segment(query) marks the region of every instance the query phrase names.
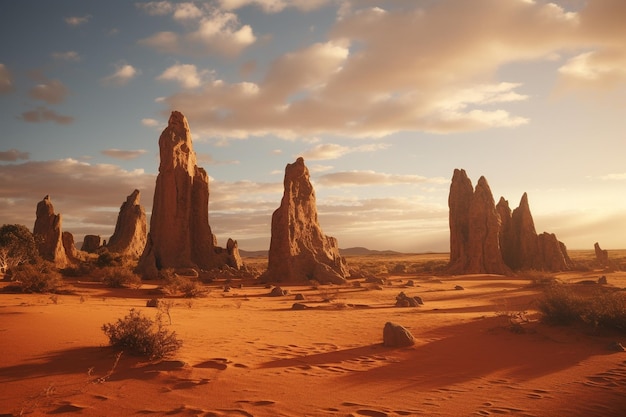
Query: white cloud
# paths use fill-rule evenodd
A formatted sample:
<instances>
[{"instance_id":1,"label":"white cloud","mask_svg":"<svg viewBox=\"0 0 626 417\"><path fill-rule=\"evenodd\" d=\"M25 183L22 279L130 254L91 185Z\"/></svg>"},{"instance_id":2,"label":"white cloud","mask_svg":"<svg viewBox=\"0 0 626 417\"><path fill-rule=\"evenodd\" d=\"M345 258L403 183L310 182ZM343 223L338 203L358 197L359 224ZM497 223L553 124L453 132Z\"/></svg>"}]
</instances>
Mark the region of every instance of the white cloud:
<instances>
[{"instance_id":1,"label":"white cloud","mask_svg":"<svg viewBox=\"0 0 626 417\"><path fill-rule=\"evenodd\" d=\"M170 14L174 9L174 5L169 1L151 1L144 3L136 3L136 7L142 10L146 13L153 16L161 16Z\"/></svg>"},{"instance_id":2,"label":"white cloud","mask_svg":"<svg viewBox=\"0 0 626 417\"><path fill-rule=\"evenodd\" d=\"M130 160L135 159L146 153L147 151L142 149L136 150L123 150L112 148L101 151L102 154L116 159L126 160Z\"/></svg>"},{"instance_id":3,"label":"white cloud","mask_svg":"<svg viewBox=\"0 0 626 417\"><path fill-rule=\"evenodd\" d=\"M172 5L168 12L163 14L173 13L173 19L182 20L189 22L185 27L185 33L181 35L170 31L159 32L140 41L141 44L149 46L165 53L173 53L192 56L201 56L214 53L227 56L236 56L243 50L255 42L256 38L250 26L241 24L236 14L216 9L205 7L201 10L191 3L184 3L176 7ZM167 7L161 6L158 10L164 12ZM193 30L187 30L190 26Z\"/></svg>"},{"instance_id":4,"label":"white cloud","mask_svg":"<svg viewBox=\"0 0 626 417\"><path fill-rule=\"evenodd\" d=\"M353 2L341 9L341 15L328 35L329 40L287 53L272 62L265 76L255 82L256 94L241 95L239 83L205 83L199 91L174 94L164 100L170 109L179 109L198 122L194 125L212 137L244 138L271 134L289 138L331 134L358 137L382 137L398 131L420 131L442 133L471 131L494 128L512 128L531 122L524 115L512 113L510 103L530 99L523 91L526 87L514 79L498 79L500 69L515 62L544 61L559 56L576 55L558 73L574 88L581 87L583 78L593 77L593 87L626 85L626 27L614 16L625 16L625 2L610 0L589 3L574 12L551 3L516 0L501 1L477 0L466 4L451 0L434 2L390 2L387 9L366 7L372 2ZM222 3L223 8L234 9L253 4L261 5L268 11L286 7L286 2L255 3L245 0L229 0ZM177 35L163 33L163 43L178 46L180 40Z\"/></svg>"},{"instance_id":5,"label":"white cloud","mask_svg":"<svg viewBox=\"0 0 626 417\"><path fill-rule=\"evenodd\" d=\"M415 175L403 175L383 173L367 170L362 170L358 171L349 171L324 174L316 179L316 183L326 186L334 187L335 186L359 186L382 185L407 184L423 184L427 183L440 185L449 183L449 179L439 178L431 178Z\"/></svg>"},{"instance_id":6,"label":"white cloud","mask_svg":"<svg viewBox=\"0 0 626 417\"><path fill-rule=\"evenodd\" d=\"M68 125L74 123L74 118L71 116L61 115L50 109L44 106L40 106L35 109L30 111L23 112L19 117L26 122L33 123L38 123L50 121L63 125Z\"/></svg>"},{"instance_id":7,"label":"white cloud","mask_svg":"<svg viewBox=\"0 0 626 417\"><path fill-rule=\"evenodd\" d=\"M16 149L10 149L7 151L0 151L0 161L4 161L13 162L20 160L26 160L30 159L30 153L28 152L20 151Z\"/></svg>"},{"instance_id":8,"label":"white cloud","mask_svg":"<svg viewBox=\"0 0 626 417\"><path fill-rule=\"evenodd\" d=\"M39 100L43 101L50 104L57 104L63 102L68 95L68 91L64 84L57 80L49 80L44 83L39 84L32 88L29 92L30 97Z\"/></svg>"},{"instance_id":9,"label":"white cloud","mask_svg":"<svg viewBox=\"0 0 626 417\"><path fill-rule=\"evenodd\" d=\"M141 73L138 69L129 64L118 64L114 73L102 79L105 84L121 85L125 85L132 79Z\"/></svg>"},{"instance_id":10,"label":"white cloud","mask_svg":"<svg viewBox=\"0 0 626 417\"><path fill-rule=\"evenodd\" d=\"M79 26L85 24L91 19L91 15L86 15L82 16L74 16L68 17L64 19L67 25L72 26Z\"/></svg>"},{"instance_id":11,"label":"white cloud","mask_svg":"<svg viewBox=\"0 0 626 417\"><path fill-rule=\"evenodd\" d=\"M0 94L4 94L13 91L13 78L8 68L4 64L0 63Z\"/></svg>"},{"instance_id":12,"label":"white cloud","mask_svg":"<svg viewBox=\"0 0 626 417\"><path fill-rule=\"evenodd\" d=\"M308 11L316 9L332 1L333 0L219 0L220 6L226 10L235 10L250 5L254 5L260 7L265 13L278 13L282 11L286 8L292 7L302 11Z\"/></svg>"},{"instance_id":13,"label":"white cloud","mask_svg":"<svg viewBox=\"0 0 626 417\"><path fill-rule=\"evenodd\" d=\"M144 126L153 127L157 127L161 125L161 121L160 123L158 120L150 118L145 118L141 120L141 122Z\"/></svg>"},{"instance_id":14,"label":"white cloud","mask_svg":"<svg viewBox=\"0 0 626 417\"><path fill-rule=\"evenodd\" d=\"M81 60L81 58L77 51L67 51L65 52L56 52L52 53L52 57L57 60L68 61L72 61L76 62Z\"/></svg>"},{"instance_id":15,"label":"white cloud","mask_svg":"<svg viewBox=\"0 0 626 417\"><path fill-rule=\"evenodd\" d=\"M347 154L358 152L375 152L389 148L390 144L382 143L363 145L352 147L329 143L323 143L325 144L320 144L310 149L305 151L300 155L306 160L324 160L337 159Z\"/></svg>"},{"instance_id":16,"label":"white cloud","mask_svg":"<svg viewBox=\"0 0 626 417\"><path fill-rule=\"evenodd\" d=\"M600 177L600 179L610 181L622 181L626 180L626 173L611 173L613 174L608 174Z\"/></svg>"},{"instance_id":17,"label":"white cloud","mask_svg":"<svg viewBox=\"0 0 626 417\"><path fill-rule=\"evenodd\" d=\"M162 74L157 77L158 80L165 80L176 81L184 88L196 88L200 86L210 73L210 71L206 70L199 71L195 65L189 64L176 64L166 69Z\"/></svg>"}]
</instances>

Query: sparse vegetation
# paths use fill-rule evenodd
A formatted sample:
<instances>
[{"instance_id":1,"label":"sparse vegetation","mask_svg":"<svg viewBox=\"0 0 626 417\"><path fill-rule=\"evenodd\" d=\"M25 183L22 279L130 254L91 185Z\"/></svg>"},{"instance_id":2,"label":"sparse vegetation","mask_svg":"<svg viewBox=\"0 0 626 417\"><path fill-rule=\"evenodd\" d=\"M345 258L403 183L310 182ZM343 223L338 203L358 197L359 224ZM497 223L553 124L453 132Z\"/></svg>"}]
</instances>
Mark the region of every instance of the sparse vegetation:
<instances>
[{"instance_id":1,"label":"sparse vegetation","mask_svg":"<svg viewBox=\"0 0 626 417\"><path fill-rule=\"evenodd\" d=\"M61 274L56 271L53 264L45 261L40 261L33 264L29 263L23 264L15 268L13 278L17 285L16 286L21 292L28 293L55 293L62 284Z\"/></svg>"},{"instance_id":2,"label":"sparse vegetation","mask_svg":"<svg viewBox=\"0 0 626 417\"><path fill-rule=\"evenodd\" d=\"M192 279L189 277L177 274L173 269L163 269L160 273L164 283L164 289L171 295L177 295L179 294L186 298L195 298L205 296L207 292L197 281Z\"/></svg>"},{"instance_id":3,"label":"sparse vegetation","mask_svg":"<svg viewBox=\"0 0 626 417\"><path fill-rule=\"evenodd\" d=\"M101 272L102 276L102 282L107 286L113 288L120 288L125 287L138 288L142 282L140 277L129 269L121 266L111 266L102 268Z\"/></svg>"},{"instance_id":4,"label":"sparse vegetation","mask_svg":"<svg viewBox=\"0 0 626 417\"><path fill-rule=\"evenodd\" d=\"M156 321L142 315L140 311L131 308L128 315L114 323L103 324L102 329L109 339L110 345L123 349L128 349L134 354L145 356L153 360L165 358L173 355L182 345L182 341L178 339L176 333L168 330L163 322L161 313L157 314Z\"/></svg>"},{"instance_id":5,"label":"sparse vegetation","mask_svg":"<svg viewBox=\"0 0 626 417\"><path fill-rule=\"evenodd\" d=\"M626 331L626 294L622 291L605 288L595 288L591 291L578 291L570 284L554 284L545 289L543 298L539 300L538 308L543 315L543 320L551 324L564 325L576 323L585 323L598 328L616 329L622 331Z\"/></svg>"}]
</instances>

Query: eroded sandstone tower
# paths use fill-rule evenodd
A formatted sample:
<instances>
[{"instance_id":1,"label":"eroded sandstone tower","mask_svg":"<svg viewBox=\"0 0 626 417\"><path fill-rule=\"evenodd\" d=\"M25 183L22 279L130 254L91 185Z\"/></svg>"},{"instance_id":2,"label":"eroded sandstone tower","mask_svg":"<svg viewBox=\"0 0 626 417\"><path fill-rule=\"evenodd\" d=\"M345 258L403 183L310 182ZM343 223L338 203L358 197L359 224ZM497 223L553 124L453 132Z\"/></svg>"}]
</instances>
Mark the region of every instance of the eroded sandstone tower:
<instances>
[{"instance_id":1,"label":"eroded sandstone tower","mask_svg":"<svg viewBox=\"0 0 626 417\"><path fill-rule=\"evenodd\" d=\"M337 240L333 237L324 235L318 221L315 192L309 178L309 172L301 156L294 163L286 165L284 180L284 192L280 206L272 215L271 236L268 263L268 269L263 276L265 280L276 282L305 282L309 280L315 280L321 283L344 283L346 278L349 274L344 258L340 257Z\"/></svg>"},{"instance_id":2,"label":"eroded sandstone tower","mask_svg":"<svg viewBox=\"0 0 626 417\"><path fill-rule=\"evenodd\" d=\"M216 240L209 225L208 212L209 191L208 176L205 170L197 165L196 155L193 149L191 134L187 120L183 114L173 110L166 127L159 138L160 158L159 173L157 177L148 236L137 270L148 278L155 277L160 269L167 268L181 268L210 269L221 264L229 264L237 269L241 266L238 254L231 254L219 248L216 252Z\"/></svg>"}]
</instances>

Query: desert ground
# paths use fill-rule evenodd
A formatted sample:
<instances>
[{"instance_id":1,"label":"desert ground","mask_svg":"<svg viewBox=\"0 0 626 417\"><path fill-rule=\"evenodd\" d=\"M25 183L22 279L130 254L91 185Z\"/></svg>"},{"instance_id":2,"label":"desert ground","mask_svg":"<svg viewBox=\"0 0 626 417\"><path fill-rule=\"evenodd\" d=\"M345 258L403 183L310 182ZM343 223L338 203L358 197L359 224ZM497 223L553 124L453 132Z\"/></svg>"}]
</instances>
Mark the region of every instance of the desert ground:
<instances>
[{"instance_id":1,"label":"desert ground","mask_svg":"<svg viewBox=\"0 0 626 417\"><path fill-rule=\"evenodd\" d=\"M155 363L113 348L100 327L126 315L133 307L151 318L165 310L145 306L158 291L159 282L144 282L140 288L114 289L80 278L65 278L65 292L58 294L28 294L0 293L0 416L40 415L111 416L421 416L626 416L626 353L609 349L614 342L626 343L626 334L578 326L551 326L540 321L536 305L542 291L541 274L444 276L427 270L446 264L448 254L389 255L348 257L348 263L388 279L384 285L369 284L358 278L344 286L318 285L281 286L290 293L281 297L269 297L270 288L258 282L232 280L230 292L224 292L224 279L203 286L207 295L195 298L167 297L166 323L184 343L173 357ZM626 271L588 270L545 275L567 282L592 282L605 275L610 286L626 289ZM415 338L415 345L407 348L390 348L382 346L382 328L389 320L408 328ZM425 304L416 308L394 307L399 291L422 298ZM305 310L292 310L296 294L304 295ZM246 258L245 262L263 269L268 259ZM572 257L591 257L593 252L572 252Z\"/></svg>"}]
</instances>

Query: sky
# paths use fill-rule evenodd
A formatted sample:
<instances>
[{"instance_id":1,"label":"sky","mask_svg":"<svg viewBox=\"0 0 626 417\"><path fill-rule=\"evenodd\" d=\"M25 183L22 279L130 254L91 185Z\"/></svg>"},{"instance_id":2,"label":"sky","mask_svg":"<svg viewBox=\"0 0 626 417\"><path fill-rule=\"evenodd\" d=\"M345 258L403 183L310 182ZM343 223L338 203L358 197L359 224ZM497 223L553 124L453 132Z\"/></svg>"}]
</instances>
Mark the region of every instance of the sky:
<instances>
[{"instance_id":1,"label":"sky","mask_svg":"<svg viewBox=\"0 0 626 417\"><path fill-rule=\"evenodd\" d=\"M351 0L216 0L190 1L4 0L0 20L0 224L34 225L36 204L48 194L64 226L80 242L85 234L112 235L120 206L134 189L141 190L141 201L149 218L158 166L158 139L172 110L181 111L188 119L199 163L210 175L209 223L221 246L231 237L245 250L269 249L271 215L281 202L285 166L302 156L311 173L323 233L336 237L341 248L360 246L406 252L449 251L448 194L454 168L465 169L474 185L484 175L497 202L502 195L514 210L526 191L537 231L553 233L571 249L591 249L596 241L605 249L626 249L626 2L622 0Z\"/></svg>"}]
</instances>

